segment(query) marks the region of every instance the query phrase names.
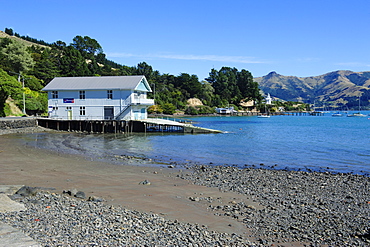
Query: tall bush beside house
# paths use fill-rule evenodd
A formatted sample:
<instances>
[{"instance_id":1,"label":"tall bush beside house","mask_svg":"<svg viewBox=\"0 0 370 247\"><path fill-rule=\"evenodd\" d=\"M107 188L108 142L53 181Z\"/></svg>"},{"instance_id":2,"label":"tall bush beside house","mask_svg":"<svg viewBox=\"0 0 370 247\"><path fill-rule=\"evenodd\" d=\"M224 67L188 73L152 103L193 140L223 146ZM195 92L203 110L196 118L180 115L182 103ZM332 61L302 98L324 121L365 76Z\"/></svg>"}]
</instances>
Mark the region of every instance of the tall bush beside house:
<instances>
[{"instance_id":1,"label":"tall bush beside house","mask_svg":"<svg viewBox=\"0 0 370 247\"><path fill-rule=\"evenodd\" d=\"M22 98L22 87L20 83L14 78L10 76L2 69L0 69L0 117L4 117L6 116L5 111L5 103L7 98L9 97L13 98L16 102L20 102Z\"/></svg>"},{"instance_id":2,"label":"tall bush beside house","mask_svg":"<svg viewBox=\"0 0 370 247\"><path fill-rule=\"evenodd\" d=\"M27 113L32 115L41 114L45 112L46 112L47 106L48 104L47 93L40 92L36 91L33 91L28 88L25 88L25 101L26 105ZM20 103L19 105L18 103L18 107L21 107ZM23 105L23 101L22 99L22 103Z\"/></svg>"}]
</instances>

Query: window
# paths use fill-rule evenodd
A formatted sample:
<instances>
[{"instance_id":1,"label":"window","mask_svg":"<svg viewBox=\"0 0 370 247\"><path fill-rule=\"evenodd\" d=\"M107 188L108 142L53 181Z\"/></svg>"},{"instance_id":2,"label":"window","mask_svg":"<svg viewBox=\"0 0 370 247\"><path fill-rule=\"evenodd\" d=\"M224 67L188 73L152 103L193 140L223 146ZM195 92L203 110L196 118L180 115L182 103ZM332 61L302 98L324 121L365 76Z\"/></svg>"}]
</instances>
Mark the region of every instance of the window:
<instances>
[{"instance_id":1,"label":"window","mask_svg":"<svg viewBox=\"0 0 370 247\"><path fill-rule=\"evenodd\" d=\"M83 107L80 107L80 114L81 116L85 116L86 114L84 105Z\"/></svg>"},{"instance_id":2,"label":"window","mask_svg":"<svg viewBox=\"0 0 370 247\"><path fill-rule=\"evenodd\" d=\"M85 99L85 91L79 91L79 98L81 99Z\"/></svg>"},{"instance_id":3,"label":"window","mask_svg":"<svg viewBox=\"0 0 370 247\"><path fill-rule=\"evenodd\" d=\"M107 97L108 99L112 99L113 98L113 94L112 90L107 90Z\"/></svg>"},{"instance_id":4,"label":"window","mask_svg":"<svg viewBox=\"0 0 370 247\"><path fill-rule=\"evenodd\" d=\"M66 107L66 110L72 110L72 107Z\"/></svg>"},{"instance_id":5,"label":"window","mask_svg":"<svg viewBox=\"0 0 370 247\"><path fill-rule=\"evenodd\" d=\"M51 94L53 99L57 99L58 97L58 91L52 91Z\"/></svg>"},{"instance_id":6,"label":"window","mask_svg":"<svg viewBox=\"0 0 370 247\"><path fill-rule=\"evenodd\" d=\"M58 107L52 107L53 112L54 111L58 110Z\"/></svg>"}]
</instances>

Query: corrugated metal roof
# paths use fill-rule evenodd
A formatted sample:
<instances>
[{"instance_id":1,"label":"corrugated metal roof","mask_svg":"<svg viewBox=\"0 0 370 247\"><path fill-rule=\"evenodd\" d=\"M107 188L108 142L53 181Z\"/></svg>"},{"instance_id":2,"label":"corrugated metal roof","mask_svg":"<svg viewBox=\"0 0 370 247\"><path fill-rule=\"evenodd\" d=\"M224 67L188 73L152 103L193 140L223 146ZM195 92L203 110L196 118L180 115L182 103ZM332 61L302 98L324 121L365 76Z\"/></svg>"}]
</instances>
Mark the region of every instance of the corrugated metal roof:
<instances>
[{"instance_id":1,"label":"corrugated metal roof","mask_svg":"<svg viewBox=\"0 0 370 247\"><path fill-rule=\"evenodd\" d=\"M45 91L73 90L109 90L113 89L132 90L136 88L140 82L146 76L140 75L136 76L104 76L98 77L100 76L94 77L56 77L48 84L41 90Z\"/></svg>"}]
</instances>

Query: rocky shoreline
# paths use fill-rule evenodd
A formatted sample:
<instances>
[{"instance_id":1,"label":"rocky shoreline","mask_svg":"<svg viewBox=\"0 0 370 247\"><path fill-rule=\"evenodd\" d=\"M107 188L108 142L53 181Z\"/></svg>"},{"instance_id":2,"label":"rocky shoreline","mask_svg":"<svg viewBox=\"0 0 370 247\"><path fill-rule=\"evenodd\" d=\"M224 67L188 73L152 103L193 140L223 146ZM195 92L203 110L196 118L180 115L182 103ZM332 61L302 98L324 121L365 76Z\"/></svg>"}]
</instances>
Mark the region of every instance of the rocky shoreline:
<instances>
[{"instance_id":1,"label":"rocky shoreline","mask_svg":"<svg viewBox=\"0 0 370 247\"><path fill-rule=\"evenodd\" d=\"M18 193L13 199L24 204L29 210L18 212L4 213L0 214L0 220L23 231L44 246L296 246L289 243L301 243L297 246L370 246L370 209L370 178L360 175L311 172L283 171L221 166L217 167L201 166L193 166L190 173L181 173L173 175L200 185L214 187L222 191L232 191L249 195L251 199L263 206L258 209L241 201L215 206L211 202L218 199L199 196L188 198L192 201L210 202L208 210L219 216L232 218L244 224L249 230L249 235L228 234L208 230L206 226L181 222L177 220L169 220L153 213L145 213L120 207L109 206L99 198L84 198L84 193L67 191L63 195L49 191L39 190L31 195Z\"/></svg>"},{"instance_id":2,"label":"rocky shoreline","mask_svg":"<svg viewBox=\"0 0 370 247\"><path fill-rule=\"evenodd\" d=\"M243 222L253 232L249 237L255 238L264 246L269 246L274 243L295 242L306 242L314 246L370 246L370 178L360 175L338 173L334 174L327 172L284 171L248 168L244 169L224 166L215 167L205 166L195 166L192 174L180 175L184 179L189 180L196 184L205 186L216 187L223 191L232 191L248 195L255 201L261 204L265 208L258 210L243 203L243 202L222 206L212 207L208 209L219 215L231 217Z\"/></svg>"},{"instance_id":3,"label":"rocky shoreline","mask_svg":"<svg viewBox=\"0 0 370 247\"><path fill-rule=\"evenodd\" d=\"M218 246L370 246L370 177L345 173L290 171L247 167L243 169L231 166L188 165L186 169L181 164L169 164L170 169L180 166L188 172L178 172L174 169L172 176L201 186L214 187L223 192L233 192L245 195L262 207L257 208L244 201L237 200L219 204L215 203L218 199L197 194L187 199L193 202L208 205L208 211L220 218L220 222L226 217L244 225L246 230L244 235L230 234L210 230L204 225L186 223L179 220L170 220L157 214L130 210L125 207L109 205L99 198L85 198L83 192L71 191L61 194L38 188L35 193L25 194L18 193L13 199L24 204L28 208L27 211L0 213L0 221L21 230L44 246ZM36 127L27 127L0 131L31 132L41 131Z\"/></svg>"},{"instance_id":4,"label":"rocky shoreline","mask_svg":"<svg viewBox=\"0 0 370 247\"><path fill-rule=\"evenodd\" d=\"M18 212L0 213L0 221L20 230L44 246L253 246L249 241L235 234L220 233L208 230L206 226L181 222L177 220L168 220L154 213L146 213L119 207L105 205L100 198L90 198L86 200L80 196L76 196L79 192L74 194L70 191L60 194L28 187L23 187L21 193L17 192L12 198L26 206L27 210Z\"/></svg>"}]
</instances>

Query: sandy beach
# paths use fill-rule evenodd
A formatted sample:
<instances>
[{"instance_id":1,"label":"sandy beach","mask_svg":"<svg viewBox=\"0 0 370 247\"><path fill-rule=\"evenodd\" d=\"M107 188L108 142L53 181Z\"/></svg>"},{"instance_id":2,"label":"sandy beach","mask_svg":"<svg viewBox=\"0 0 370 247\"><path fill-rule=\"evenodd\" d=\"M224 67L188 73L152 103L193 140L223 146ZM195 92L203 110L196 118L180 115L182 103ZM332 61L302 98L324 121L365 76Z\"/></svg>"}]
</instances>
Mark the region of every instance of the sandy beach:
<instances>
[{"instance_id":1,"label":"sandy beach","mask_svg":"<svg viewBox=\"0 0 370 247\"><path fill-rule=\"evenodd\" d=\"M368 177L348 174L341 176L329 174L286 171L270 171L259 169L216 168L201 166L194 169L186 169L178 167L170 168L165 165L154 167L148 167L141 164L133 165L116 165L104 162L91 161L82 156L65 154L27 147L16 142L11 134L0 135L0 160L1 174L0 183L6 185L20 184L35 187L41 187L56 193L61 193L65 190L75 189L84 192L87 197L92 196L104 198L106 204L149 213L154 213L166 219L205 226L211 231L238 235L260 246L344 246L348 244L355 246L366 246L370 243L367 236L368 230L370 197L369 190L370 183ZM334 229L329 230L326 224L334 224ZM347 184L340 187L336 196L337 184ZM355 217L359 217L355 223L350 220ZM148 180L150 184L141 184Z\"/></svg>"},{"instance_id":2,"label":"sandy beach","mask_svg":"<svg viewBox=\"0 0 370 247\"><path fill-rule=\"evenodd\" d=\"M146 212L152 212L163 216L169 219L175 219L191 223L195 223L208 226L210 230L214 230L231 233L244 234L247 230L243 224L234 220L217 216L207 210L208 203L189 200L189 198L198 196L220 198L226 203L230 201L244 201L257 207L257 203L251 201L245 196L235 193L221 193L219 189L196 185L175 176L178 174L187 172L187 170L162 167L148 167L140 165L135 166L129 165L115 165L103 162L90 161L81 156L60 154L15 144L11 135L0 135L0 150L1 184L21 184L36 187L53 188L60 194L63 190L74 189L85 192L87 196L95 196L104 198L107 204L118 205ZM146 180L150 181L150 185L143 185L139 183Z\"/></svg>"}]
</instances>

